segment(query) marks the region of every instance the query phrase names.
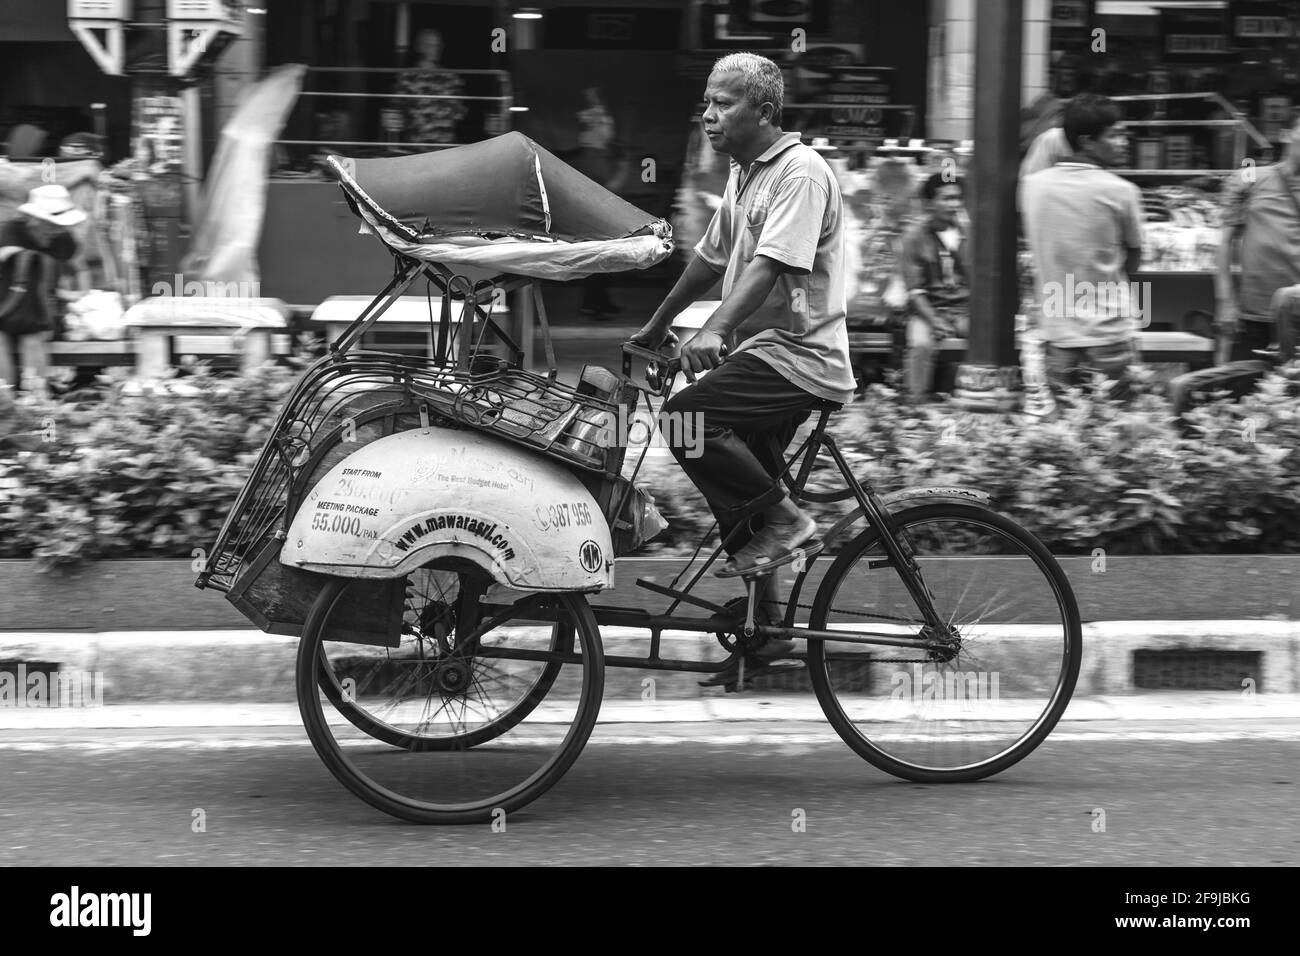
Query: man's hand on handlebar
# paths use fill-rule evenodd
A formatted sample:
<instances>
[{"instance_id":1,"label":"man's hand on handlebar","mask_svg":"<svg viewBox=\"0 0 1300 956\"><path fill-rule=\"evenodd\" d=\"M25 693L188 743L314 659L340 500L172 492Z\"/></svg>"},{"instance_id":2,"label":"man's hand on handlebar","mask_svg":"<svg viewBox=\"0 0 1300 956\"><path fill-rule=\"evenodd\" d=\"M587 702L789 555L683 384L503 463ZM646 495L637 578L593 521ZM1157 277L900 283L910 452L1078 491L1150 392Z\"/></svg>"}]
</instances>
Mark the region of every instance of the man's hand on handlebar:
<instances>
[{"instance_id":1,"label":"man's hand on handlebar","mask_svg":"<svg viewBox=\"0 0 1300 956\"><path fill-rule=\"evenodd\" d=\"M727 351L726 344L722 336L708 330L702 329L681 348L680 357L682 370L690 382L695 383L697 373L711 370L721 364Z\"/></svg>"},{"instance_id":2,"label":"man's hand on handlebar","mask_svg":"<svg viewBox=\"0 0 1300 956\"><path fill-rule=\"evenodd\" d=\"M634 334L629 341L633 344L655 351L663 351L675 348L678 343L678 338L670 329L660 328L655 323L651 322Z\"/></svg>"}]
</instances>

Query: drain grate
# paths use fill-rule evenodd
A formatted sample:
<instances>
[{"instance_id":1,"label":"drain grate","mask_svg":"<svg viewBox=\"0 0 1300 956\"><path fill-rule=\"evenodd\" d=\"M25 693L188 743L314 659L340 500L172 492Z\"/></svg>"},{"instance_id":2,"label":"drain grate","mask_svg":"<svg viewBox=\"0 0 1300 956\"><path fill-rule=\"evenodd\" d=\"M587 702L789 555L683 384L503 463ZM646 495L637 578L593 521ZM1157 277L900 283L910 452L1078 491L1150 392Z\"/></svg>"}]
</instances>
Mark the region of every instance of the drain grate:
<instances>
[{"instance_id":1,"label":"drain grate","mask_svg":"<svg viewBox=\"0 0 1300 956\"><path fill-rule=\"evenodd\" d=\"M1134 686L1139 689L1220 690L1242 691L1244 679L1254 680L1254 691L1262 691L1262 653L1256 651L1178 650L1136 650L1134 656Z\"/></svg>"}]
</instances>

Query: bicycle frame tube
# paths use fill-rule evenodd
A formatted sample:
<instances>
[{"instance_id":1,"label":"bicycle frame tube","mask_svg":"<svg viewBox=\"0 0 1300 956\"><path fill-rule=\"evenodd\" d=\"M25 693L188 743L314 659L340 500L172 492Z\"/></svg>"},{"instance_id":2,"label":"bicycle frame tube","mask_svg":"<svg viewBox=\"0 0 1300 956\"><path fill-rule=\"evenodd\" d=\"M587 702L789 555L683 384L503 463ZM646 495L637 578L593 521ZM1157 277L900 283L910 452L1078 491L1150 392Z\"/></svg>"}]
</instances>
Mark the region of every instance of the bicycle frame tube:
<instances>
[{"instance_id":1,"label":"bicycle frame tube","mask_svg":"<svg viewBox=\"0 0 1300 956\"><path fill-rule=\"evenodd\" d=\"M916 603L928 626L943 630L943 621L933 607L933 598L925 584L914 554L900 535L887 509L868 481L858 481L832 438L824 433L832 410L823 408L813 430L788 461L786 467L776 480L781 481L791 470L802 453L803 457L793 483L791 497L799 502L822 446L828 449L847 486L858 502L869 524L879 529L889 562L893 566ZM795 582L787 608L786 627L793 623L793 610L807 573L806 567Z\"/></svg>"},{"instance_id":2,"label":"bicycle frame tube","mask_svg":"<svg viewBox=\"0 0 1300 956\"><path fill-rule=\"evenodd\" d=\"M924 582L921 571L915 560L915 554L899 532L889 513L868 481L859 484L833 439L824 435L818 435L818 443L828 448L837 466L854 494L870 524L880 530L882 542L889 560L916 603L928 626L942 631L946 625L933 607L933 598Z\"/></svg>"},{"instance_id":3,"label":"bicycle frame tube","mask_svg":"<svg viewBox=\"0 0 1300 956\"><path fill-rule=\"evenodd\" d=\"M643 611L596 605L591 608L599 625L644 628L651 633L649 651L645 656L605 655L605 666L679 672L718 673L726 662L662 658L659 653L662 632L666 630L694 632L702 635L713 633L721 626L715 619L649 614ZM533 597L506 608L489 607L490 614L463 640L470 657L476 657L555 663L580 663L583 658L570 647L548 650L478 646L478 638L507 620L525 618L537 622L553 622L557 619L554 607L541 607ZM867 630L825 631L774 625L758 625L756 636L784 639L831 640L837 643L902 647L925 651L943 646L940 641L901 637L895 634Z\"/></svg>"}]
</instances>

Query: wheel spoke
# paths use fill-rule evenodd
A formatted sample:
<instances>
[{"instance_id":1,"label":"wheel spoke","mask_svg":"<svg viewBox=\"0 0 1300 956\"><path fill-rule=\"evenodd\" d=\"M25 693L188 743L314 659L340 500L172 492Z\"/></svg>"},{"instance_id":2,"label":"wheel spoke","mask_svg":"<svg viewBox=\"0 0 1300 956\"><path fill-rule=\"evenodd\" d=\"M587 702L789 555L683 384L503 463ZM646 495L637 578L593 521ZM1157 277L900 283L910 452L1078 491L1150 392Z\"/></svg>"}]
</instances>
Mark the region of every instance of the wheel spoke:
<instances>
[{"instance_id":1,"label":"wheel spoke","mask_svg":"<svg viewBox=\"0 0 1300 956\"><path fill-rule=\"evenodd\" d=\"M493 808L522 805L553 784L578 753L591 730L600 701L602 655L594 619L581 596L563 595L555 599L564 611L550 617L566 623L540 627L532 621L535 598L496 608L474 628L474 638L457 651L458 610L479 616L480 607L461 595L483 594L482 578L467 580L478 571L422 571L408 577L401 590L404 622L400 648L380 648L352 643L330 620L349 583L331 582L316 601L310 633L305 628L300 662L313 646L319 663L319 690L305 693L300 663L299 692L311 740L331 771L363 799L397 816L422 822L453 822L484 818ZM513 649L560 654L565 646L580 648L578 663L516 657ZM340 694L343 679L356 681L355 695ZM494 650L490 658L468 652L470 647Z\"/></svg>"},{"instance_id":2,"label":"wheel spoke","mask_svg":"<svg viewBox=\"0 0 1300 956\"><path fill-rule=\"evenodd\" d=\"M1080 629L1077 610L1059 567L1023 529L981 507L935 503L915 508L895 517L915 551L936 611L955 644L948 660L908 648L882 647L857 652L829 640L811 645L809 664L815 689L831 722L846 741L866 759L896 775L919 780L976 779L1015 763L1040 743L1063 712L1078 672ZM897 568L884 575L867 567L880 551L876 532L869 531L845 548L825 577L814 606L810 627L829 630L877 630L900 625L916 607Z\"/></svg>"}]
</instances>

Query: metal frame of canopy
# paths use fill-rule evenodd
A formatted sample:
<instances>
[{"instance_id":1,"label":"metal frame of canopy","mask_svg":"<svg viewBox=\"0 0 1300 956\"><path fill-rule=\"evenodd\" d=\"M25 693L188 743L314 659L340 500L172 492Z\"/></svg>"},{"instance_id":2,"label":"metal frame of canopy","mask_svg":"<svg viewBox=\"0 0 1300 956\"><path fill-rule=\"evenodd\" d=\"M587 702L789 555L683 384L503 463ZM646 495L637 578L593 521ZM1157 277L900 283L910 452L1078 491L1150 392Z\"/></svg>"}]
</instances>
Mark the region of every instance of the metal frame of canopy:
<instances>
[{"instance_id":1,"label":"metal frame of canopy","mask_svg":"<svg viewBox=\"0 0 1300 956\"><path fill-rule=\"evenodd\" d=\"M555 379L558 373L553 342L538 280L530 277L501 274L489 279L473 282L443 265L419 260L393 247L378 230L371 229L372 233L394 258L394 272L389 281L339 337L329 347L332 354L339 355L354 347L380 316L423 275L441 292L442 316L435 339L434 360L446 365L457 364L468 369L471 355L488 329L511 353L511 367L522 368L526 351L480 304L480 293L485 283L490 285L489 298L498 290L507 293L522 289L530 299L541 328L549 378ZM461 321L455 334L460 342L452 343L450 312L452 299L463 300ZM357 201L345 180L338 182L352 210L361 218ZM458 353L452 354L453 345L459 345Z\"/></svg>"},{"instance_id":2,"label":"metal frame of canopy","mask_svg":"<svg viewBox=\"0 0 1300 956\"><path fill-rule=\"evenodd\" d=\"M338 356L354 346L379 317L422 275L441 292L443 320L437 332L434 361L467 369L471 353L477 351L488 330L509 350L511 367L522 368L532 349L532 313L541 326L549 378L557 378L554 346L538 280L642 268L671 254L670 228L662 219L655 220L569 167L526 137L510 134L487 142L450 150L431 158L397 158L380 173L373 166L388 160L371 160L367 181L358 176L359 161L332 155L325 167L341 188L350 209L395 259L393 277L330 348ZM482 307L486 284L493 300L499 292L523 291L521 323L524 348ZM502 175L517 175L531 193L521 200L522 219L498 184ZM412 198L441 180L446 203L427 206ZM464 302L461 324L453 333L449 305L454 298ZM475 282L452 268L483 269L493 277ZM412 215L424 216L425 227L418 231L408 224ZM456 228L430 230L430 213L435 220ZM459 336L454 356L452 336Z\"/></svg>"},{"instance_id":3,"label":"metal frame of canopy","mask_svg":"<svg viewBox=\"0 0 1300 956\"><path fill-rule=\"evenodd\" d=\"M381 237L377 237L395 258L395 271L387 284L367 305L361 313L329 347L332 354L339 355L354 347L380 316L398 300L413 283L423 276L432 282L439 292L442 304L442 316L435 339L434 359L440 363L468 368L471 355L476 351L488 329L511 352L511 367L522 368L526 352L517 340L492 317L491 313L480 304L484 285L490 286L488 299L498 290L507 293L522 289L529 295L540 325L546 354L548 376L554 380L558 373L553 343L538 280L530 277L501 275L475 283L440 264L420 261L392 248ZM463 301L461 320L453 342L450 318L451 302L456 299Z\"/></svg>"}]
</instances>

